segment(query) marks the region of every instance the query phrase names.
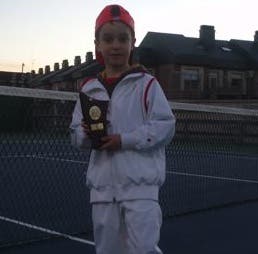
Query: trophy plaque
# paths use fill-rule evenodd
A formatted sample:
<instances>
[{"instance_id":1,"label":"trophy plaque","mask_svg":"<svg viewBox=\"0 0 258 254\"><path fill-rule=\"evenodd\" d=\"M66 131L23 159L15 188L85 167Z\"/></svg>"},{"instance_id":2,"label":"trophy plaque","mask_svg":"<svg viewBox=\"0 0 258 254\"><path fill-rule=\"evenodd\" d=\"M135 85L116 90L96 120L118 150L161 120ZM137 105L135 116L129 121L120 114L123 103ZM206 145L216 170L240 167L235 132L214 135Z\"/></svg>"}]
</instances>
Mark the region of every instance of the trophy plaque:
<instances>
[{"instance_id":1,"label":"trophy plaque","mask_svg":"<svg viewBox=\"0 0 258 254\"><path fill-rule=\"evenodd\" d=\"M83 118L84 122L88 125L90 131L89 136L92 142L92 148L97 149L102 145L102 143L101 138L107 135L107 122L106 118L108 103L108 101L102 100L98 100L88 96L84 93L80 92L79 96L82 110Z\"/></svg>"}]
</instances>

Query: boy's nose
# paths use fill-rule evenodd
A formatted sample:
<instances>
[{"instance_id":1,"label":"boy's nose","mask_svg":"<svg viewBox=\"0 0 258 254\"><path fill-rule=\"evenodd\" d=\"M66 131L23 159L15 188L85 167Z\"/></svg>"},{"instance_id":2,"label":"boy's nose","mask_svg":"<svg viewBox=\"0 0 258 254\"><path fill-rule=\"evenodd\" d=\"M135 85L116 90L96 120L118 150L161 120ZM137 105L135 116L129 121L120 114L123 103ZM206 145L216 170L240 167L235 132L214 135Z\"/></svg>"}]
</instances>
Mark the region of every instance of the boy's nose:
<instances>
[{"instance_id":1,"label":"boy's nose","mask_svg":"<svg viewBox=\"0 0 258 254\"><path fill-rule=\"evenodd\" d=\"M120 47L121 43L118 38L115 38L112 43L112 46L115 47Z\"/></svg>"}]
</instances>

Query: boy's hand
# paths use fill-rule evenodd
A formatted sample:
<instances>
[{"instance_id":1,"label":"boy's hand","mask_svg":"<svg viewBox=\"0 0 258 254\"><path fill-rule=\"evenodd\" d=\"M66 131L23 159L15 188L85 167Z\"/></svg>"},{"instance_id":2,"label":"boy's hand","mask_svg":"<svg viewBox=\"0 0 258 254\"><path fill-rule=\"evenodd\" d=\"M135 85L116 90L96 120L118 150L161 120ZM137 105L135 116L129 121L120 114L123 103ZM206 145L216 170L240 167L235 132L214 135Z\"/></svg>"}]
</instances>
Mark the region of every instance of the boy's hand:
<instances>
[{"instance_id":1,"label":"boy's hand","mask_svg":"<svg viewBox=\"0 0 258 254\"><path fill-rule=\"evenodd\" d=\"M115 135L109 135L102 138L101 140L104 144L100 147L100 150L117 150L121 149L121 136L117 134Z\"/></svg>"},{"instance_id":2,"label":"boy's hand","mask_svg":"<svg viewBox=\"0 0 258 254\"><path fill-rule=\"evenodd\" d=\"M83 130L88 136L90 134L90 130L88 125L83 121L81 123L82 128L83 126Z\"/></svg>"}]
</instances>

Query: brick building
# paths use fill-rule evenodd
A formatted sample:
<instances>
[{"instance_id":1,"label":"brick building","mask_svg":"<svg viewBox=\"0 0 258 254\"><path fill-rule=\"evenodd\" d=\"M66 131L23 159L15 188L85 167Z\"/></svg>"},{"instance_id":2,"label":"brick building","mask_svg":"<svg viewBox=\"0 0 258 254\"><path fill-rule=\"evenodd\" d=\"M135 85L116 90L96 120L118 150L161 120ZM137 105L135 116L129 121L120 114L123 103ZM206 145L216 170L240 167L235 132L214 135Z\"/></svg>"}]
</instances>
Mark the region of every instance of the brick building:
<instances>
[{"instance_id":1,"label":"brick building","mask_svg":"<svg viewBox=\"0 0 258 254\"><path fill-rule=\"evenodd\" d=\"M224 40L216 40L215 35L215 29L213 26L201 25L199 38L186 37L180 34L172 34L152 32L148 32L140 44L135 51L135 57L140 63L145 65L157 78L160 82L165 92L168 99L253 99L258 99L258 31L255 31L254 41L248 41L232 39L228 41ZM27 84L29 87L59 90L78 91L81 81L88 76L93 76L102 69L93 58L92 52L87 52L85 62L82 63L80 57L76 56L74 60L74 64L70 66L67 60L64 60L60 68L59 63L55 63L53 71L47 64L44 70L40 67L38 74L34 75Z\"/></svg>"}]
</instances>

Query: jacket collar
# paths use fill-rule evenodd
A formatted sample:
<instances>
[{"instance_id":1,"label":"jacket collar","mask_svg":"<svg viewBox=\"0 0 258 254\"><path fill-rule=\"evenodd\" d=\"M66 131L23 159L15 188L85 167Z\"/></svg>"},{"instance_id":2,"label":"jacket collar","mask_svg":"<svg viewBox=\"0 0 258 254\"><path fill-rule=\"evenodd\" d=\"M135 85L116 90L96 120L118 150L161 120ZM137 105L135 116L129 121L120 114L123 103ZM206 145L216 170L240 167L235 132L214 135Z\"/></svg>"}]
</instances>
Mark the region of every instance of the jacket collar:
<instances>
[{"instance_id":1,"label":"jacket collar","mask_svg":"<svg viewBox=\"0 0 258 254\"><path fill-rule=\"evenodd\" d=\"M139 77L143 75L144 73L148 73L148 70L142 65L136 64L134 65L133 65L117 79L117 82L118 84L121 80L133 77ZM105 83L105 79L106 73L105 75L105 70L101 72L97 75L97 79L102 83Z\"/></svg>"}]
</instances>

